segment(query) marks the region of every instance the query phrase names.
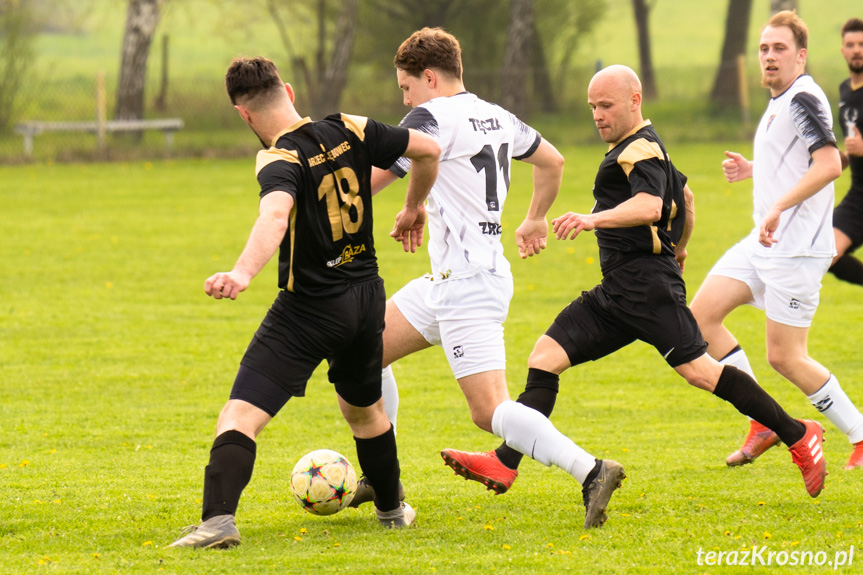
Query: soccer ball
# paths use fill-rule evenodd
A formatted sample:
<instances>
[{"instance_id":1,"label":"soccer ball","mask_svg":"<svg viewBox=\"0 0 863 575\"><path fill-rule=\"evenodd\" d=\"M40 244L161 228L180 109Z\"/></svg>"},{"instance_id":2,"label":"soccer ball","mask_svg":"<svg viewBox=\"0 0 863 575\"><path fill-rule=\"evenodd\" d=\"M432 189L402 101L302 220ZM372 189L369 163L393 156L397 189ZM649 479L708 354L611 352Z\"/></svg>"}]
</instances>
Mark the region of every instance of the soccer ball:
<instances>
[{"instance_id":1,"label":"soccer ball","mask_svg":"<svg viewBox=\"0 0 863 575\"><path fill-rule=\"evenodd\" d=\"M299 460L293 469L291 477L291 485L294 498L307 511L313 514L323 516L335 514L349 505L357 489L357 479L355 470L349 461L337 452L326 449L320 449L308 453Z\"/></svg>"}]
</instances>

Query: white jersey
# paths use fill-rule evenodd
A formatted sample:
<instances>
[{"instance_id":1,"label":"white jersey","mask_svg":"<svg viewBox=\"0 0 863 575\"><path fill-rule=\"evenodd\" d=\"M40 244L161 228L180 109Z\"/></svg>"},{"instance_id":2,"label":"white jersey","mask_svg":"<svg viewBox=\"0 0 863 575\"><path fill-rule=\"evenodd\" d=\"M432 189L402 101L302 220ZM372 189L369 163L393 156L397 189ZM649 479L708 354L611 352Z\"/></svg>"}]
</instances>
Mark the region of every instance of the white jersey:
<instances>
[{"instance_id":1,"label":"white jersey","mask_svg":"<svg viewBox=\"0 0 863 575\"><path fill-rule=\"evenodd\" d=\"M530 156L540 144L541 135L499 106L486 102L469 92L463 92L452 96L435 98L415 108L405 116L400 125L422 131L436 138L441 148L439 173L430 194L427 207L430 238L428 250L435 280L470 276L482 271L511 278L510 265L504 256L501 240L501 215L509 189L511 160ZM409 159L401 158L389 169L402 178L410 167Z\"/></svg>"},{"instance_id":2,"label":"white jersey","mask_svg":"<svg viewBox=\"0 0 863 575\"><path fill-rule=\"evenodd\" d=\"M812 153L821 147L835 144L829 103L823 91L809 75L801 75L784 93L771 99L758 127L754 141L753 173L754 187L754 214L755 228L749 236L750 249L762 257L791 257L796 256L833 257L835 249L832 225L832 212L834 204L834 187L832 182L806 200L782 213L779 225L774 235L778 242L768 249L758 243L758 228L770 207L797 184L810 167Z\"/></svg>"}]
</instances>

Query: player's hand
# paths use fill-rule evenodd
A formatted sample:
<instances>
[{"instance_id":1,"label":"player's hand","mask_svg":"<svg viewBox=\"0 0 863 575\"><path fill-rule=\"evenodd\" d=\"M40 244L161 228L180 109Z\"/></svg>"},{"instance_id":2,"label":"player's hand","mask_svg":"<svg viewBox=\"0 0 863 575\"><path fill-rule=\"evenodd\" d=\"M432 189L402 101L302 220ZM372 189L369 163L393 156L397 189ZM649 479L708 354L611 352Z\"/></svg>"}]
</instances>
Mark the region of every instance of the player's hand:
<instances>
[{"instance_id":1,"label":"player's hand","mask_svg":"<svg viewBox=\"0 0 863 575\"><path fill-rule=\"evenodd\" d=\"M741 155L734 152L725 151L725 156L728 158L722 162L722 167L726 180L731 183L741 181L752 177L752 164Z\"/></svg>"},{"instance_id":2,"label":"player's hand","mask_svg":"<svg viewBox=\"0 0 863 575\"><path fill-rule=\"evenodd\" d=\"M401 242L405 252L415 253L417 248L422 245L424 227L427 217L425 205L416 207L404 206L402 210L397 214L394 227L390 234L395 240Z\"/></svg>"},{"instance_id":3,"label":"player's hand","mask_svg":"<svg viewBox=\"0 0 863 575\"><path fill-rule=\"evenodd\" d=\"M845 138L844 142L847 155L848 154L854 156L863 156L863 139L860 132L857 128L857 126L853 126L854 133Z\"/></svg>"},{"instance_id":4,"label":"player's hand","mask_svg":"<svg viewBox=\"0 0 863 575\"><path fill-rule=\"evenodd\" d=\"M205 281L204 289L206 294L216 299L229 298L234 301L239 293L246 290L252 278L236 270L229 272L221 272L213 275Z\"/></svg>"},{"instance_id":5,"label":"player's hand","mask_svg":"<svg viewBox=\"0 0 863 575\"><path fill-rule=\"evenodd\" d=\"M759 242L766 247L772 247L773 244L778 243L779 240L773 237L773 235L778 228L780 220L781 211L776 208L770 208L759 227Z\"/></svg>"},{"instance_id":6,"label":"player's hand","mask_svg":"<svg viewBox=\"0 0 863 575\"><path fill-rule=\"evenodd\" d=\"M519 256L523 259L537 255L547 247L548 224L546 218L544 217L540 219L525 219L524 221L515 232L516 242L519 252Z\"/></svg>"},{"instance_id":7,"label":"player's hand","mask_svg":"<svg viewBox=\"0 0 863 575\"><path fill-rule=\"evenodd\" d=\"M679 266L681 273L683 273L685 268L685 260L688 255L688 253L685 247L675 247L675 258Z\"/></svg>"},{"instance_id":8,"label":"player's hand","mask_svg":"<svg viewBox=\"0 0 863 575\"><path fill-rule=\"evenodd\" d=\"M569 212L552 220L553 230L557 239L565 239L571 234L570 239L574 239L582 231L591 231L595 229L592 214L580 214Z\"/></svg>"}]
</instances>

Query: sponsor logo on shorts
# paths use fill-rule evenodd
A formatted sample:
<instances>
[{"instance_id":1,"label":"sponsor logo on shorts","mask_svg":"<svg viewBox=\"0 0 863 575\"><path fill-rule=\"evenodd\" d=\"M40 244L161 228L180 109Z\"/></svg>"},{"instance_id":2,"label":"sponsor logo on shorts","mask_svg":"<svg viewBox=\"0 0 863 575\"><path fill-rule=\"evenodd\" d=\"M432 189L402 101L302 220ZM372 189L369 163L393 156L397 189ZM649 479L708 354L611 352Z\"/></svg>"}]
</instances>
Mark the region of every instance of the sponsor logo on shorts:
<instances>
[{"instance_id":1,"label":"sponsor logo on shorts","mask_svg":"<svg viewBox=\"0 0 863 575\"><path fill-rule=\"evenodd\" d=\"M798 299L792 298L789 303L789 309L795 310L799 309L800 305L800 303Z\"/></svg>"},{"instance_id":2,"label":"sponsor logo on shorts","mask_svg":"<svg viewBox=\"0 0 863 575\"><path fill-rule=\"evenodd\" d=\"M349 244L343 249L342 254L335 259L328 261L326 265L329 267L337 267L344 264L349 263L354 260L357 255L366 251L366 245L362 244L358 246L353 246Z\"/></svg>"},{"instance_id":3,"label":"sponsor logo on shorts","mask_svg":"<svg viewBox=\"0 0 863 575\"><path fill-rule=\"evenodd\" d=\"M464 356L464 351L463 346L459 345L460 346L455 346L453 349L453 357L456 358L460 358Z\"/></svg>"}]
</instances>

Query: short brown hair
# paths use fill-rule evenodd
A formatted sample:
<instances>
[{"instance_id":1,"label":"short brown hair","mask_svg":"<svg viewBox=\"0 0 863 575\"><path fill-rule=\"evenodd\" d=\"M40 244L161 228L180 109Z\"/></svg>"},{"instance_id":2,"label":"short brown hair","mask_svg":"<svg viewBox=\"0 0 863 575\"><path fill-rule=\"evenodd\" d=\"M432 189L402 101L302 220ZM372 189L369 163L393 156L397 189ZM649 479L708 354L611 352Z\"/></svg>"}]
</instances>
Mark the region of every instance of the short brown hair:
<instances>
[{"instance_id":1,"label":"short brown hair","mask_svg":"<svg viewBox=\"0 0 863 575\"><path fill-rule=\"evenodd\" d=\"M764 28L771 27L786 27L790 29L793 35L797 49L808 49L808 29L804 21L798 16L794 10L784 10L773 15L767 23Z\"/></svg>"},{"instance_id":2,"label":"short brown hair","mask_svg":"<svg viewBox=\"0 0 863 575\"><path fill-rule=\"evenodd\" d=\"M263 57L255 58L237 58L233 60L227 70L225 77L226 89L232 104L236 105L240 101L245 104L264 95L264 102L269 101L271 96L284 88L284 84L281 79L274 63L268 59Z\"/></svg>"},{"instance_id":3,"label":"short brown hair","mask_svg":"<svg viewBox=\"0 0 863 575\"><path fill-rule=\"evenodd\" d=\"M843 37L846 33L853 32L863 32L863 20L856 18L851 18L846 21L842 28L841 32Z\"/></svg>"},{"instance_id":4,"label":"short brown hair","mask_svg":"<svg viewBox=\"0 0 863 575\"><path fill-rule=\"evenodd\" d=\"M394 59L395 67L413 76L418 76L426 69L434 69L450 75L461 81L463 71L460 45L457 39L442 28L425 28L415 32L401 44Z\"/></svg>"}]
</instances>

